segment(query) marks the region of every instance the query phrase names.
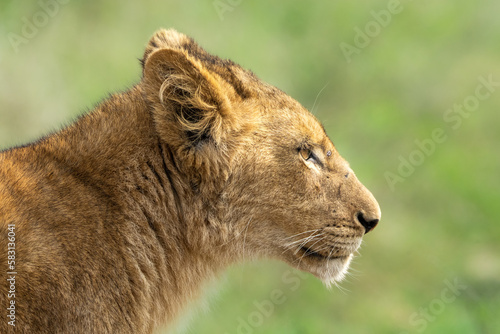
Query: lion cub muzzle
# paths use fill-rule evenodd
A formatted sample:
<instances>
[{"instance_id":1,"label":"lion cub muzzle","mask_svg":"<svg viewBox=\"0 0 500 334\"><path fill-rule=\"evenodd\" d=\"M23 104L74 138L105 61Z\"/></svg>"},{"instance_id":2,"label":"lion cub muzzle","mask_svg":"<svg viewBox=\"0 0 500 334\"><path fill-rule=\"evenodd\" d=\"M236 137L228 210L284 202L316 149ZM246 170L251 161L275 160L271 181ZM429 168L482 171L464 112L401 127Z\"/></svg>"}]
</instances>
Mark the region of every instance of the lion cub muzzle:
<instances>
[{"instance_id":1,"label":"lion cub muzzle","mask_svg":"<svg viewBox=\"0 0 500 334\"><path fill-rule=\"evenodd\" d=\"M359 198L363 198L362 202L359 204L360 208L355 214L354 219L355 222L360 224L365 230L365 234L369 232L374 229L377 225L381 218L381 211L378 203L374 197L368 189L358 181L359 192L363 195Z\"/></svg>"}]
</instances>

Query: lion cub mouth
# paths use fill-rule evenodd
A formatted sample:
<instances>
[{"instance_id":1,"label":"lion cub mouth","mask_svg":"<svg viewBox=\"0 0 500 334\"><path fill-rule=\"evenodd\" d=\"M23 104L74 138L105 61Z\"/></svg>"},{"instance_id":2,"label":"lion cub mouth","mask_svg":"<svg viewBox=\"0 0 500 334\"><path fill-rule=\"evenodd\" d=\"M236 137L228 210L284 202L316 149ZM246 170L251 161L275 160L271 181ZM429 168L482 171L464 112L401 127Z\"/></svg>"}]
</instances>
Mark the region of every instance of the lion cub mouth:
<instances>
[{"instance_id":1,"label":"lion cub mouth","mask_svg":"<svg viewBox=\"0 0 500 334\"><path fill-rule=\"evenodd\" d=\"M314 258L321 260L325 260L342 259L346 257L347 256L331 255L330 254L327 256L323 255L305 246L301 247L301 249L303 253L303 256L307 257Z\"/></svg>"}]
</instances>

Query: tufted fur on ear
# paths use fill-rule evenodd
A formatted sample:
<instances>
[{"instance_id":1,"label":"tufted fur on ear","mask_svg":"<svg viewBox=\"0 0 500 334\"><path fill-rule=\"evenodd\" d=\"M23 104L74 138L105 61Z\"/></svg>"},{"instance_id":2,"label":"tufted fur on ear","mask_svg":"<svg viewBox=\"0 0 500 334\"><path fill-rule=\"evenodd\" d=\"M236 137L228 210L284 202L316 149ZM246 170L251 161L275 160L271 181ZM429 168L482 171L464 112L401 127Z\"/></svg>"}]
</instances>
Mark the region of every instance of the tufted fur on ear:
<instances>
[{"instance_id":1,"label":"tufted fur on ear","mask_svg":"<svg viewBox=\"0 0 500 334\"><path fill-rule=\"evenodd\" d=\"M205 173L213 175L226 168L219 168L221 163L227 164L234 135L242 129L242 122L232 108L230 98L234 98L234 88L216 72L212 71L214 63L207 58L208 54L189 38L173 30L161 30L154 35L147 48L143 60L143 85L148 100L152 103L155 123L161 139L173 149L177 159L181 160L185 166L194 168L198 174L195 183L199 183Z\"/></svg>"},{"instance_id":2,"label":"tufted fur on ear","mask_svg":"<svg viewBox=\"0 0 500 334\"><path fill-rule=\"evenodd\" d=\"M218 82L208 71L194 61L189 59L185 54L180 51L169 49L163 49L153 53L145 63L144 76L153 89L158 95L159 102L167 108L166 112L173 112L180 128L186 134L185 138L195 146L210 138L219 146L224 138L223 127L224 120L229 121L230 104L228 98L224 95Z\"/></svg>"}]
</instances>

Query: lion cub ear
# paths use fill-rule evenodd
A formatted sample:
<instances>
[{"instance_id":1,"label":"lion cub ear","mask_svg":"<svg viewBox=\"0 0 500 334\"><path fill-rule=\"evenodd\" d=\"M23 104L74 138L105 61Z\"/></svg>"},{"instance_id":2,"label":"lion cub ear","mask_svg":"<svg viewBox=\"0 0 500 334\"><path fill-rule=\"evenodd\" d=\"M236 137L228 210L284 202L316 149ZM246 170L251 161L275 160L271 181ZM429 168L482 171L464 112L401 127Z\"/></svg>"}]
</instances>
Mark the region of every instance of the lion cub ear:
<instances>
[{"instance_id":1,"label":"lion cub ear","mask_svg":"<svg viewBox=\"0 0 500 334\"><path fill-rule=\"evenodd\" d=\"M192 57L183 49L163 48L150 53L144 62L144 80L148 97L155 104L155 117L159 133L171 142L180 141L187 141L190 146L198 147L209 139L219 145L225 138L231 127L230 102L215 74L211 73L200 61ZM176 129L180 130L172 132Z\"/></svg>"}]
</instances>

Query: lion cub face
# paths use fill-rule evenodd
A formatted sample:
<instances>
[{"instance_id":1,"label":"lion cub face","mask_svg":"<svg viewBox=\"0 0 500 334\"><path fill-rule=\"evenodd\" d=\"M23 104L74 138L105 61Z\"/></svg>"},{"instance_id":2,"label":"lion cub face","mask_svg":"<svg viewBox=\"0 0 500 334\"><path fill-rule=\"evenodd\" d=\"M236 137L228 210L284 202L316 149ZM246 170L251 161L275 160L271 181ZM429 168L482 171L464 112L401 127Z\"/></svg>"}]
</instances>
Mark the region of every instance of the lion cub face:
<instances>
[{"instance_id":1,"label":"lion cub face","mask_svg":"<svg viewBox=\"0 0 500 334\"><path fill-rule=\"evenodd\" d=\"M210 55L189 38L172 30L161 30L152 38L145 52L143 86L154 110L155 123L160 137L173 148L174 157L196 196L210 207L206 222L217 232L242 238L233 238L240 246L236 252L246 256L254 254L278 258L297 268L310 272L329 284L343 277L354 253L360 246L363 235L375 227L381 217L380 208L372 195L358 180L346 161L339 154L316 118L298 103L281 91L261 81L254 75L232 62Z\"/></svg>"},{"instance_id":2,"label":"lion cub face","mask_svg":"<svg viewBox=\"0 0 500 334\"><path fill-rule=\"evenodd\" d=\"M252 192L261 211L255 214L256 224L262 224L256 245L265 253L283 260L295 267L312 273L322 279L327 285L344 277L354 252L359 248L363 236L377 225L381 215L379 206L373 196L359 181L347 162L339 154L319 122L306 110L296 102L284 96L281 106L262 106L260 128L254 132L255 140L253 146L249 151L256 166L248 180L247 189L260 189L256 192Z\"/></svg>"}]
</instances>

